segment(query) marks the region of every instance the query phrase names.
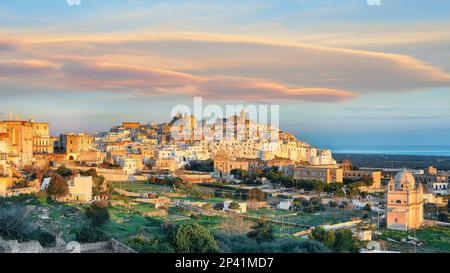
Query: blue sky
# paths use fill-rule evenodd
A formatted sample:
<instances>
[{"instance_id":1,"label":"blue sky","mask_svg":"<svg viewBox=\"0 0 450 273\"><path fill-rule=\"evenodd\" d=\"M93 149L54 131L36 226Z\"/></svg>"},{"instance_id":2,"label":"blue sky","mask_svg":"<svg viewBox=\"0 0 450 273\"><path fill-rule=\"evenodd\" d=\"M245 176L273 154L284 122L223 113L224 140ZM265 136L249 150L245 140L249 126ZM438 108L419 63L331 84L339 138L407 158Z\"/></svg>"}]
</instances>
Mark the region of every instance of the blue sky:
<instances>
[{"instance_id":1,"label":"blue sky","mask_svg":"<svg viewBox=\"0 0 450 273\"><path fill-rule=\"evenodd\" d=\"M5 1L0 2L0 118L6 118L11 111L23 117L50 121L53 132L105 130L123 120L166 121L174 104L192 104L194 96L202 96L206 102L221 104L249 103L280 104L281 128L293 132L301 139L323 146L352 145L446 145L450 136L450 32L450 1L425 1L383 0L381 6L368 6L365 0L331 1L320 0L310 1L159 1L81 0L81 6L68 6L65 0Z\"/></svg>"}]
</instances>

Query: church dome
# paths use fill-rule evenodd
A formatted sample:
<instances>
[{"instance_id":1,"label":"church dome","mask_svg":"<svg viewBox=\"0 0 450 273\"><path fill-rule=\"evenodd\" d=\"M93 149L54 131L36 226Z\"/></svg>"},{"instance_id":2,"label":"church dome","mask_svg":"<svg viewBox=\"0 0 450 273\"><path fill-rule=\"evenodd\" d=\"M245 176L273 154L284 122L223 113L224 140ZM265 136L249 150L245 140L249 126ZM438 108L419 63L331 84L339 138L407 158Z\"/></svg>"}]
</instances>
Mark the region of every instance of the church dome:
<instances>
[{"instance_id":1,"label":"church dome","mask_svg":"<svg viewBox=\"0 0 450 273\"><path fill-rule=\"evenodd\" d=\"M400 172L396 174L396 175L394 178L395 183L406 184L415 184L415 179L413 175L409 172L405 170L404 170Z\"/></svg>"}]
</instances>

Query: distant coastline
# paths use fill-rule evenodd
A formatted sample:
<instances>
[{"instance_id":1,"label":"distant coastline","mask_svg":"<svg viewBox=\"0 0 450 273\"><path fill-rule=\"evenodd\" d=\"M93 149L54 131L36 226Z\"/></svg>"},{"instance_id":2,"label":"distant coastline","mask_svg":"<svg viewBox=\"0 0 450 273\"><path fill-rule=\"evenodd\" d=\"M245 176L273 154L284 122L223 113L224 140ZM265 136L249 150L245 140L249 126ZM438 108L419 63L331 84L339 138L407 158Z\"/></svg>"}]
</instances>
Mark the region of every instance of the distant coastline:
<instances>
[{"instance_id":1,"label":"distant coastline","mask_svg":"<svg viewBox=\"0 0 450 273\"><path fill-rule=\"evenodd\" d=\"M388 155L411 156L441 156L450 157L450 146L445 145L435 146L370 146L339 146L331 146L327 147L332 150L334 154L353 154L376 155Z\"/></svg>"},{"instance_id":2,"label":"distant coastline","mask_svg":"<svg viewBox=\"0 0 450 273\"><path fill-rule=\"evenodd\" d=\"M351 160L354 166L362 167L381 168L404 168L402 167L413 169L425 169L429 166L434 166L441 170L450 170L450 156L440 155L406 155L384 154L375 154L353 153L344 153L334 152L333 156L339 163L346 159Z\"/></svg>"}]
</instances>

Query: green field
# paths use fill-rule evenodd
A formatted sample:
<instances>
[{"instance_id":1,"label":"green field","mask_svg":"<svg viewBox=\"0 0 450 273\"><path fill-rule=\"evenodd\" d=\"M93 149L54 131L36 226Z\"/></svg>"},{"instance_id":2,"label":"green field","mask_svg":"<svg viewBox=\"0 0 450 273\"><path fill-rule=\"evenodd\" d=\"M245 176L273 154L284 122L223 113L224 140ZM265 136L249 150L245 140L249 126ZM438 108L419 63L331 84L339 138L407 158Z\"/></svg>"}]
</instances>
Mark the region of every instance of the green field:
<instances>
[{"instance_id":1,"label":"green field","mask_svg":"<svg viewBox=\"0 0 450 273\"><path fill-rule=\"evenodd\" d=\"M82 226L86 223L86 219L82 215L83 210L83 206L79 205L67 205L51 204L47 205L38 206L33 210L30 213L34 223L48 230L56 232L62 232L63 239L67 242L75 240L75 236L74 231Z\"/></svg>"},{"instance_id":2,"label":"green field","mask_svg":"<svg viewBox=\"0 0 450 273\"><path fill-rule=\"evenodd\" d=\"M109 209L111 222L105 227L105 229L108 235L122 241L139 233L144 232L150 235L163 235L163 231L161 227L163 223L168 222L179 224L187 222L196 221L209 229L213 229L220 225L222 218L217 216L210 216L196 215L191 217L191 212L182 209L177 207L173 207L168 210L168 215L163 217L145 217L140 214L142 212L149 212L156 211L153 205L143 204L131 205L130 211L122 206L114 206Z\"/></svg>"},{"instance_id":3,"label":"green field","mask_svg":"<svg viewBox=\"0 0 450 273\"><path fill-rule=\"evenodd\" d=\"M202 198L184 197L173 197L172 200L186 200L192 202L196 202L213 203L219 203L224 201L226 199L222 198Z\"/></svg>"},{"instance_id":4,"label":"green field","mask_svg":"<svg viewBox=\"0 0 450 273\"><path fill-rule=\"evenodd\" d=\"M417 252L426 253L450 253L450 227L438 226L429 227L416 230L415 237L425 242L424 246L415 248ZM381 232L380 239L386 240L389 238L399 241L403 238L410 236L414 237L414 234L411 230L410 232L393 230L384 229L379 231ZM389 250L400 251L404 253L409 253L414 252L414 246L410 244L402 243L398 243L386 241L386 245Z\"/></svg>"},{"instance_id":5,"label":"green field","mask_svg":"<svg viewBox=\"0 0 450 273\"><path fill-rule=\"evenodd\" d=\"M315 226L327 224L335 224L343 222L350 221L354 218L362 217L362 212L358 210L340 209L327 208L323 211L315 213L307 213L291 211L280 210L274 209L266 209L250 210L248 212L249 215L260 217L265 216L269 219L273 220L277 220L287 222L312 226Z\"/></svg>"},{"instance_id":6,"label":"green field","mask_svg":"<svg viewBox=\"0 0 450 273\"><path fill-rule=\"evenodd\" d=\"M142 216L133 208L130 213L127 209L120 206L115 206L110 208L110 214L111 220L104 229L110 236L120 240L123 240L135 235L142 231L144 231L150 234L159 235L163 235L161 225L163 222L158 219L150 217L146 217ZM141 209L140 207L137 209Z\"/></svg>"},{"instance_id":7,"label":"green field","mask_svg":"<svg viewBox=\"0 0 450 273\"><path fill-rule=\"evenodd\" d=\"M162 185L152 184L148 184L150 183L140 181L132 182L126 181L128 182L114 182L112 187L125 190L132 192L139 193L152 193L159 194L165 192L173 192L175 191L172 186Z\"/></svg>"}]
</instances>

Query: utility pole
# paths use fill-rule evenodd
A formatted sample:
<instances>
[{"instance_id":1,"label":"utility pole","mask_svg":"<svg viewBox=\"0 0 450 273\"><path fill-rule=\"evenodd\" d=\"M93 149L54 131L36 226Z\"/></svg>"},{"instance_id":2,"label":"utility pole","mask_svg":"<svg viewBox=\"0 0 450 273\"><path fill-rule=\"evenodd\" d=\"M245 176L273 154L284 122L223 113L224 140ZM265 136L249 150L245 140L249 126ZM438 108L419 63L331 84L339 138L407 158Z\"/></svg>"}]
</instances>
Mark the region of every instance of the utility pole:
<instances>
[{"instance_id":1,"label":"utility pole","mask_svg":"<svg viewBox=\"0 0 450 273\"><path fill-rule=\"evenodd\" d=\"M380 216L379 209L377 209L377 230L379 230L380 226Z\"/></svg>"}]
</instances>

